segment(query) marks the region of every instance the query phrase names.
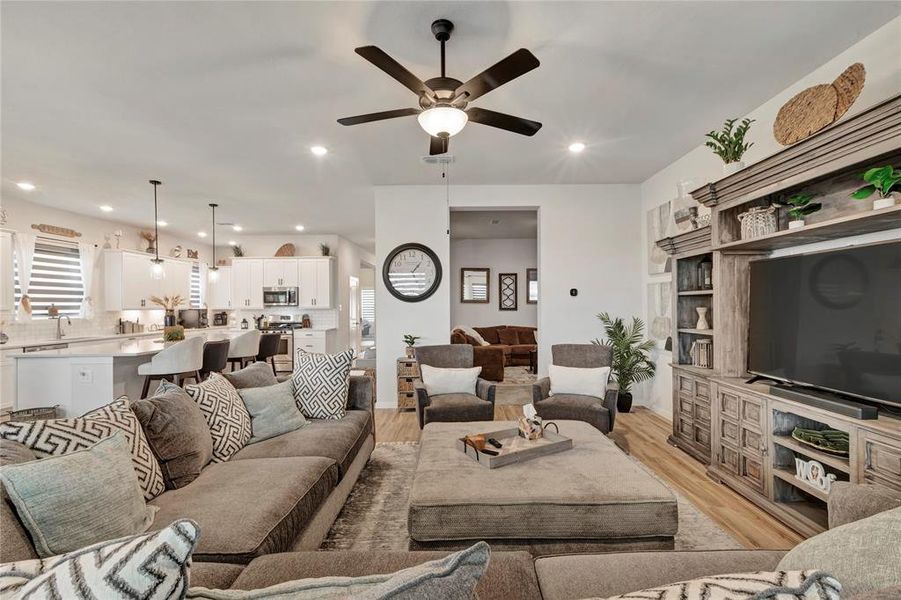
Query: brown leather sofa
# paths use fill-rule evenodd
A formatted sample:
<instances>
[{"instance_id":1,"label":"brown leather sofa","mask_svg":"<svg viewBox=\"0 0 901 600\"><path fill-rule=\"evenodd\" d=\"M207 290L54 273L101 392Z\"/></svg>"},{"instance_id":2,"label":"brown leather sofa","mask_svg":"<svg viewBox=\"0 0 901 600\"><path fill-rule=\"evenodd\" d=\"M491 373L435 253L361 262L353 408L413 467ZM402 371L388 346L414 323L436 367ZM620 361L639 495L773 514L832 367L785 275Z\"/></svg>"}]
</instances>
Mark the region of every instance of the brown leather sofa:
<instances>
[{"instance_id":1,"label":"brown leather sofa","mask_svg":"<svg viewBox=\"0 0 901 600\"><path fill-rule=\"evenodd\" d=\"M450 340L452 344L468 344L474 347L474 366L482 366L483 370L481 376L486 379L498 382L504 381L504 366L530 366L530 352L537 349L537 340L536 336L537 328L521 326L494 326L490 327L473 327L490 346L484 346L458 329L453 330Z\"/></svg>"},{"instance_id":2,"label":"brown leather sofa","mask_svg":"<svg viewBox=\"0 0 901 600\"><path fill-rule=\"evenodd\" d=\"M473 348L473 366L477 366L482 367L481 377L489 381L498 382L502 382L504 379L505 358L503 349L498 346L482 346L473 340L470 342L462 331L458 330L454 330L451 335L451 344L470 344Z\"/></svg>"}]
</instances>

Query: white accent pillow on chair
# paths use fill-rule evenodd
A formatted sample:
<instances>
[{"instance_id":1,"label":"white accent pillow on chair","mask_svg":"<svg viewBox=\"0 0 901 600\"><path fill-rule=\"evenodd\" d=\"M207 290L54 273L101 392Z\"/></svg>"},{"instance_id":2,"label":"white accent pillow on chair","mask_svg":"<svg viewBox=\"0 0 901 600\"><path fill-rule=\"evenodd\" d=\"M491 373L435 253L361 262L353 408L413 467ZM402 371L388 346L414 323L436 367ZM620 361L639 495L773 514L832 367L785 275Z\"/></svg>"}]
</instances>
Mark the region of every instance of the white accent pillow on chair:
<instances>
[{"instance_id":1,"label":"white accent pillow on chair","mask_svg":"<svg viewBox=\"0 0 901 600\"><path fill-rule=\"evenodd\" d=\"M476 383L482 367L462 368L439 368L421 364L420 369L423 383L429 395L433 396L456 393L476 394Z\"/></svg>"},{"instance_id":2,"label":"white accent pillow on chair","mask_svg":"<svg viewBox=\"0 0 901 600\"><path fill-rule=\"evenodd\" d=\"M549 369L550 387L550 395L567 394L585 395L604 398L608 381L611 371L611 367L587 368L578 368L550 365Z\"/></svg>"}]
</instances>

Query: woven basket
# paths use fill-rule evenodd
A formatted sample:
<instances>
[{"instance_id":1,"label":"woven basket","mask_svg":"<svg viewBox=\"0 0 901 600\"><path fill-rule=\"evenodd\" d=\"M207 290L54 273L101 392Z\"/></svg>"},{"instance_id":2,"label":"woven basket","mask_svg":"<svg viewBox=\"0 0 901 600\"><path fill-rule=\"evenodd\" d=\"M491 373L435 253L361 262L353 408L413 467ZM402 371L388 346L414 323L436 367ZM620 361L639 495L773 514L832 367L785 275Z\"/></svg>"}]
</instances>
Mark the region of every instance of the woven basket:
<instances>
[{"instance_id":1,"label":"woven basket","mask_svg":"<svg viewBox=\"0 0 901 600\"><path fill-rule=\"evenodd\" d=\"M741 240L747 240L775 233L777 229L776 207L771 206L769 207L756 207L738 215L737 217L741 224Z\"/></svg>"},{"instance_id":2,"label":"woven basket","mask_svg":"<svg viewBox=\"0 0 901 600\"><path fill-rule=\"evenodd\" d=\"M32 422L42 420L56 419L58 412L58 405L50 407L42 407L13 411L9 411L6 415L9 421L24 422Z\"/></svg>"}]
</instances>

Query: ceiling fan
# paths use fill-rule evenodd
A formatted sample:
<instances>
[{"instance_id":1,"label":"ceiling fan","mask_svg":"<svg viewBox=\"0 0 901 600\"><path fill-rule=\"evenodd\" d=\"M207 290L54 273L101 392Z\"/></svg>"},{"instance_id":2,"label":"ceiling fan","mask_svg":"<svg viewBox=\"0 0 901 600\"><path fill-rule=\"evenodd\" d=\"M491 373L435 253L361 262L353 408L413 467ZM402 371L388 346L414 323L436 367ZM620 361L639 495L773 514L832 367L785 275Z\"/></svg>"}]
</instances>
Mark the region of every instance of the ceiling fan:
<instances>
[{"instance_id":1,"label":"ceiling fan","mask_svg":"<svg viewBox=\"0 0 901 600\"><path fill-rule=\"evenodd\" d=\"M432 23L431 30L441 47L441 75L423 82L377 46L356 47L355 52L382 70L419 96L419 107L398 109L338 119L338 123L347 126L400 117L417 115L419 123L431 137L429 155L447 153L450 137L460 132L469 120L474 122L532 137L543 125L538 122L485 109L468 106L470 102L539 66L539 60L528 50L523 48L518 50L464 83L445 74L445 45L454 27L452 21L440 19Z\"/></svg>"}]
</instances>

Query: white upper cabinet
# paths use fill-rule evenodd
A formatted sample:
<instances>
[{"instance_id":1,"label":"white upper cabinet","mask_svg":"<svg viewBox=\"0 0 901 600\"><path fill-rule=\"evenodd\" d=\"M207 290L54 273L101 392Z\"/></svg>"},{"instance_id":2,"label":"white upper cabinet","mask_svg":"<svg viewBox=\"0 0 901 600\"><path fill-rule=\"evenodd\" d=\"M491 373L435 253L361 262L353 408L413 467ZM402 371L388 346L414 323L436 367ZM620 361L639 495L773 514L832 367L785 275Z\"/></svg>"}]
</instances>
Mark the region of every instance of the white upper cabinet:
<instances>
[{"instance_id":1,"label":"white upper cabinet","mask_svg":"<svg viewBox=\"0 0 901 600\"><path fill-rule=\"evenodd\" d=\"M304 308L332 308L333 265L333 260L327 257L319 258L301 259L299 271L300 278L299 293L299 307Z\"/></svg>"},{"instance_id":2,"label":"white upper cabinet","mask_svg":"<svg viewBox=\"0 0 901 600\"><path fill-rule=\"evenodd\" d=\"M241 309L263 309L264 265L265 261L261 259L251 259L237 258L232 261L231 284L231 300L232 308Z\"/></svg>"},{"instance_id":3,"label":"white upper cabinet","mask_svg":"<svg viewBox=\"0 0 901 600\"><path fill-rule=\"evenodd\" d=\"M264 287L298 287L299 283L299 259L268 259L264 261L263 272L263 282Z\"/></svg>"},{"instance_id":4,"label":"white upper cabinet","mask_svg":"<svg viewBox=\"0 0 901 600\"><path fill-rule=\"evenodd\" d=\"M154 309L160 308L149 300L151 296L166 296L181 295L187 300L190 296L190 282L192 263L188 261L166 258L163 264L165 277L157 280L151 277L151 255L145 253L120 250L104 250L104 310Z\"/></svg>"},{"instance_id":5,"label":"white upper cabinet","mask_svg":"<svg viewBox=\"0 0 901 600\"><path fill-rule=\"evenodd\" d=\"M215 281L208 281L207 286L207 291L206 304L209 309L219 310L233 308L232 303L232 279L231 267L221 265L218 269L218 279Z\"/></svg>"},{"instance_id":6,"label":"white upper cabinet","mask_svg":"<svg viewBox=\"0 0 901 600\"><path fill-rule=\"evenodd\" d=\"M8 232L0 232L0 310L5 311L9 311L14 310L15 306L14 297L14 279L12 234Z\"/></svg>"}]
</instances>

